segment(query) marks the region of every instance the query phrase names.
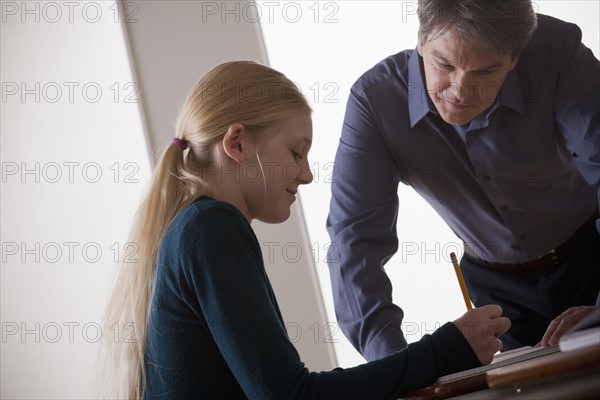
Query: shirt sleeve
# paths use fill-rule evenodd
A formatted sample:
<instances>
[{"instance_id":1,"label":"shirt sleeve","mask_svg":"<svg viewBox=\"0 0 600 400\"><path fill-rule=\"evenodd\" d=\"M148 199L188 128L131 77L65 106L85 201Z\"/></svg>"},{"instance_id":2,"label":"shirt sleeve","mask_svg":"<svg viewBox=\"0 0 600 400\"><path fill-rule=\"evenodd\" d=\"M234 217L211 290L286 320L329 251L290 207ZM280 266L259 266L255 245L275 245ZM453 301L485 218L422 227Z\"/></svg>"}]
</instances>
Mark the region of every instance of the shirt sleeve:
<instances>
[{"instance_id":1,"label":"shirt sleeve","mask_svg":"<svg viewBox=\"0 0 600 400\"><path fill-rule=\"evenodd\" d=\"M428 385L439 375L479 365L476 356L458 329L451 323L446 324L431 335L426 335L420 342L412 344L408 349L378 361L347 369L340 368L326 372L309 372L300 359L299 355L288 337L274 302L264 268L258 244L249 226L229 210L212 209L202 214L202 229L193 223L181 233L185 239L180 250L181 263L186 264L187 280L199 302L202 313L219 350L242 389L250 399L394 399L407 390Z\"/></svg>"},{"instance_id":2,"label":"shirt sleeve","mask_svg":"<svg viewBox=\"0 0 600 400\"><path fill-rule=\"evenodd\" d=\"M384 269L385 263L396 253L398 246L396 227L398 200L399 169L380 134L369 103L359 85L355 84L349 96L341 137L335 159L335 169L332 181L332 195L327 227L332 244L329 251L328 260L336 314L340 328L359 352L368 360L375 360L406 347L407 343L401 330L403 311L392 302L392 285Z\"/></svg>"},{"instance_id":3,"label":"shirt sleeve","mask_svg":"<svg viewBox=\"0 0 600 400\"><path fill-rule=\"evenodd\" d=\"M556 72L558 76L558 83L555 95L555 121L564 138L566 148L571 152L572 160L585 180L597 190L598 202L600 206L600 63L593 54L581 41L582 36L581 31L575 24L569 24L570 29L566 30L554 56L559 67ZM596 228L600 233L600 218L596 222Z\"/></svg>"}]
</instances>

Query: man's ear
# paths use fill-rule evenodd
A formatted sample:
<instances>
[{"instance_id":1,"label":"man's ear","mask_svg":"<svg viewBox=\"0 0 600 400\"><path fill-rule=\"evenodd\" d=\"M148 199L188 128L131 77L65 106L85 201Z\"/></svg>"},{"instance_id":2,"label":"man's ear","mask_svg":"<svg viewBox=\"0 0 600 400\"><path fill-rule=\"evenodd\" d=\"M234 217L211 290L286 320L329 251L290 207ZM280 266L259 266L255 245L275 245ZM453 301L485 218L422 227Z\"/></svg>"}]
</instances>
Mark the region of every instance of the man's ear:
<instances>
[{"instance_id":1,"label":"man's ear","mask_svg":"<svg viewBox=\"0 0 600 400\"><path fill-rule=\"evenodd\" d=\"M224 136L222 142L223 149L227 156L238 163L240 163L244 161L246 142L246 136L247 132L245 126L239 123L235 123L230 126Z\"/></svg>"}]
</instances>

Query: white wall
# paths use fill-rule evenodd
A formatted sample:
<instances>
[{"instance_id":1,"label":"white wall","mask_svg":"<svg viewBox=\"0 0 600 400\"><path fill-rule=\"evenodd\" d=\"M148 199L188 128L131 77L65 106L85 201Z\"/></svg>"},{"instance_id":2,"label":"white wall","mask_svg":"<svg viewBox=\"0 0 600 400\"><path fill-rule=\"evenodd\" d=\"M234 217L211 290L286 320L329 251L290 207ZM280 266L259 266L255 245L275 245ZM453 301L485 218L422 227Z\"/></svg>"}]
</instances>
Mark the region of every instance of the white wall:
<instances>
[{"instance_id":1,"label":"white wall","mask_svg":"<svg viewBox=\"0 0 600 400\"><path fill-rule=\"evenodd\" d=\"M1 398L83 398L89 396L96 342L100 334L111 334L98 331L100 317L110 278L115 268L114 256L132 249L125 243L128 226L150 171L133 81L129 68L120 23L115 21L111 3L95 3L84 10L80 2L70 22L67 8L44 8L45 2L2 2L1 73L2 89L1 122L2 189L1 193L2 263L0 275L2 335L1 350ZM62 17L55 22L56 10L62 11ZM23 5L33 13L23 14Z\"/></svg>"},{"instance_id":2,"label":"white wall","mask_svg":"<svg viewBox=\"0 0 600 400\"><path fill-rule=\"evenodd\" d=\"M325 262L325 250L330 240L325 228L330 198L330 186L332 165L340 134L346 102L350 87L361 74L387 56L416 46L418 23L416 13L417 1L392 1L350 0L346 1L311 1L257 2L263 12L261 20L266 44L272 66L286 72L294 78L305 94L312 102L314 110L314 140L309 160L315 171L315 183L300 188L304 206L311 246L316 258L316 265L330 322L335 320L328 268ZM394 285L393 301L403 307L405 314L403 327L408 341L414 342L449 320L455 319L466 310L448 255L451 250L462 255L460 242L432 208L411 189L402 185L399 189L400 207L398 218L399 251L385 267ZM599 1L552 0L534 2L535 11L577 23L583 31L583 42L599 57ZM363 357L351 346L339 329L333 337L339 364L349 366L364 362Z\"/></svg>"}]
</instances>

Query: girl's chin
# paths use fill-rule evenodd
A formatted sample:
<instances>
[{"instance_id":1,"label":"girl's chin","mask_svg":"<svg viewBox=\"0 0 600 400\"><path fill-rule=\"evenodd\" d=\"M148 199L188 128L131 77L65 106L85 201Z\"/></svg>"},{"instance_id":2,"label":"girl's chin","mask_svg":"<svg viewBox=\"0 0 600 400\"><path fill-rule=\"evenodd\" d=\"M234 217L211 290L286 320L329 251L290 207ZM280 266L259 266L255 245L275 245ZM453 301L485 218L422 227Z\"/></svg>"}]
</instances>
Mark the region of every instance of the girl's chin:
<instances>
[{"instance_id":1,"label":"girl's chin","mask_svg":"<svg viewBox=\"0 0 600 400\"><path fill-rule=\"evenodd\" d=\"M288 207L287 212L273 213L268 214L270 215L265 215L255 218L258 220L265 223L272 224L282 223L289 219L289 218L291 214L291 211Z\"/></svg>"}]
</instances>

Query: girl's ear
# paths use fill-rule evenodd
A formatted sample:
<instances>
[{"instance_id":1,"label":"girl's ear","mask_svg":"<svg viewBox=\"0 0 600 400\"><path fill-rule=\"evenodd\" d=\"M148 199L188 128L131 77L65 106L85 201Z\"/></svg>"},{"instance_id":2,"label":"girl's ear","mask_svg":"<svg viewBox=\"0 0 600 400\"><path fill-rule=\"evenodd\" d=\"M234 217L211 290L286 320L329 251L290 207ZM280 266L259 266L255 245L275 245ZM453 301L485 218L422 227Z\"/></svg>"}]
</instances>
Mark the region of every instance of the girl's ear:
<instances>
[{"instance_id":1,"label":"girl's ear","mask_svg":"<svg viewBox=\"0 0 600 400\"><path fill-rule=\"evenodd\" d=\"M222 143L223 149L227 156L236 162L240 163L244 161L244 157L246 133L246 129L244 125L237 123L230 126L227 131L223 138Z\"/></svg>"}]
</instances>

